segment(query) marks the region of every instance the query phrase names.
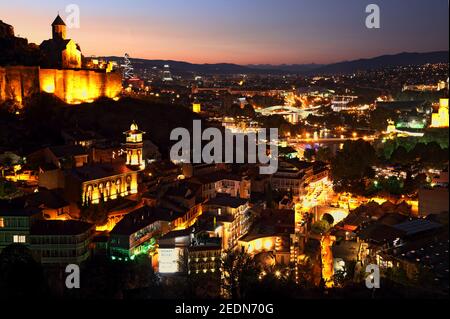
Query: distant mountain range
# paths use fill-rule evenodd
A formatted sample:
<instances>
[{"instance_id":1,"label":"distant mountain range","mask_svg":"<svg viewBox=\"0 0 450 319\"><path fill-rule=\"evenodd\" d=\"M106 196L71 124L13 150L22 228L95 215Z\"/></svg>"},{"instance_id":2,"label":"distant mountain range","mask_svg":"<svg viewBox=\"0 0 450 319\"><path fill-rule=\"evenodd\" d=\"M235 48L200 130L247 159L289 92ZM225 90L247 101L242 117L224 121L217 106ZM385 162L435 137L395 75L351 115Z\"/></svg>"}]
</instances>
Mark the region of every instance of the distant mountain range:
<instances>
[{"instance_id":1,"label":"distant mountain range","mask_svg":"<svg viewBox=\"0 0 450 319\"><path fill-rule=\"evenodd\" d=\"M154 67L161 69L168 64L174 74L195 74L199 75L206 74L286 74L290 73L295 74L310 75L315 74L319 75L332 74L348 74L361 71L397 66L416 65L420 65L428 63L449 63L449 51L437 51L439 52L419 53L403 53L392 55L385 55L377 57L337 63L325 65L317 64L274 65L240 65L227 63L211 64L196 64L185 62L166 60L130 59L135 68L145 68L150 69ZM123 61L122 57L102 57L110 60Z\"/></svg>"},{"instance_id":2,"label":"distant mountain range","mask_svg":"<svg viewBox=\"0 0 450 319\"><path fill-rule=\"evenodd\" d=\"M170 65L170 70L175 74L193 74L197 75L208 74L246 74L269 73L265 70L229 63L207 64L197 64L179 61L167 60L151 60L132 58L130 60L134 68L139 69L151 69L155 67L161 69L166 65ZM123 61L123 57L110 56L108 57L99 57L109 60ZM283 72L279 70L273 70L277 73Z\"/></svg>"},{"instance_id":3,"label":"distant mountain range","mask_svg":"<svg viewBox=\"0 0 450 319\"><path fill-rule=\"evenodd\" d=\"M353 73L357 71L362 71L397 66L416 65L420 65L428 63L449 63L449 51L437 51L439 52L421 53L402 53L394 55L385 55L373 58L342 62L328 65L313 70L313 73L320 74L344 74Z\"/></svg>"},{"instance_id":4,"label":"distant mountain range","mask_svg":"<svg viewBox=\"0 0 450 319\"><path fill-rule=\"evenodd\" d=\"M294 64L290 65L288 64L276 65L264 64L261 64L257 65L248 65L247 67L254 69L260 70L271 71L283 72L292 73L301 73L299 74L305 73L319 69L325 66L326 65L318 64Z\"/></svg>"}]
</instances>

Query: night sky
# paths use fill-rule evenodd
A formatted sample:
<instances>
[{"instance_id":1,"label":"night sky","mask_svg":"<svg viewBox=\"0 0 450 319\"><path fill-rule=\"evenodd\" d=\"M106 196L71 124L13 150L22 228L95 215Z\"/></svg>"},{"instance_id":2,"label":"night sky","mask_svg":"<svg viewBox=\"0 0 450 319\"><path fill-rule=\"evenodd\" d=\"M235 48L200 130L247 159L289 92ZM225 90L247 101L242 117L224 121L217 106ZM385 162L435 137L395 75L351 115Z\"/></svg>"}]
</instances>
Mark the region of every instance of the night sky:
<instances>
[{"instance_id":1,"label":"night sky","mask_svg":"<svg viewBox=\"0 0 450 319\"><path fill-rule=\"evenodd\" d=\"M327 63L386 54L405 52L423 52L449 49L449 27L448 0L188 0L97 0L48 0L44 1L26 0L10 1L0 1L0 20L13 25L17 34L39 44L51 36L50 25L58 11L65 18L65 5L72 3L79 4L81 11L81 29L69 29L68 35L79 43L85 55L123 55L126 51L133 57L156 59L169 59L203 63L228 62L243 64L258 63ZM372 2L381 6L381 29L371 31L365 27L365 7Z\"/></svg>"}]
</instances>

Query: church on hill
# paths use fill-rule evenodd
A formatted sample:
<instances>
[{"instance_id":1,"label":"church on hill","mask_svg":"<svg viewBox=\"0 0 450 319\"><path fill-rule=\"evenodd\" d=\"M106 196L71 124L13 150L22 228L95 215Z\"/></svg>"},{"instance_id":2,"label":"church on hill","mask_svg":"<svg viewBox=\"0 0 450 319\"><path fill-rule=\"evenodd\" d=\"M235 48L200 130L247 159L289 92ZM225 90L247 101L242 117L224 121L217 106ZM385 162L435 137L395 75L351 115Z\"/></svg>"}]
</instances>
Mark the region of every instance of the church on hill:
<instances>
[{"instance_id":1,"label":"church on hill","mask_svg":"<svg viewBox=\"0 0 450 319\"><path fill-rule=\"evenodd\" d=\"M42 63L43 67L49 68L78 69L82 67L82 55L80 47L73 39L66 39L67 30L67 26L59 14L58 15L52 24L52 38L48 40L43 41L40 47L43 59Z\"/></svg>"},{"instance_id":2,"label":"church on hill","mask_svg":"<svg viewBox=\"0 0 450 319\"><path fill-rule=\"evenodd\" d=\"M21 110L25 105L24 101L35 94L42 92L53 95L68 104L90 103L100 98L105 97L118 100L122 90L122 77L121 73L113 69L112 64L108 63L108 67L102 68L95 68L85 65L80 47L74 40L67 38L67 26L59 14L52 24L52 38L42 42L40 46L31 46L26 39L15 37L13 27L0 21L0 106L5 102L11 102L16 111ZM28 57L30 52L36 55L35 59L19 57Z\"/></svg>"}]
</instances>

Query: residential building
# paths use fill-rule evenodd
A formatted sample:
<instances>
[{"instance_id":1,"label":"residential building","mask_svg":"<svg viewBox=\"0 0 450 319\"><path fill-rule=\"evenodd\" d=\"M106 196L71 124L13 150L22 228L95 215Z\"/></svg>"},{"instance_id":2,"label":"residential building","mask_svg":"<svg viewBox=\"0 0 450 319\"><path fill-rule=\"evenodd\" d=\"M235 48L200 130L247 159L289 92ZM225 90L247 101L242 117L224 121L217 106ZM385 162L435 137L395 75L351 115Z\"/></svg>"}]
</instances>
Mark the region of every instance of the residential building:
<instances>
[{"instance_id":1,"label":"residential building","mask_svg":"<svg viewBox=\"0 0 450 319\"><path fill-rule=\"evenodd\" d=\"M62 265L74 264L79 265L88 259L90 255L90 245L95 232L95 225L75 220L64 221L54 220L42 220L34 222L31 228L30 241L30 246L34 256L39 260L41 264Z\"/></svg>"},{"instance_id":2,"label":"residential building","mask_svg":"<svg viewBox=\"0 0 450 319\"><path fill-rule=\"evenodd\" d=\"M155 248L156 240L157 236L161 236L168 232L173 228L172 223L180 216L169 209L144 206L126 215L122 220L118 222L110 233L110 254L112 259L124 260L126 261L132 259L137 255L146 253Z\"/></svg>"},{"instance_id":3,"label":"residential building","mask_svg":"<svg viewBox=\"0 0 450 319\"><path fill-rule=\"evenodd\" d=\"M22 201L15 201L13 202L0 202L0 252L6 247L12 244L23 244L29 246L30 242L30 229L32 224L37 220L42 218L42 212L39 208L25 207L25 203Z\"/></svg>"},{"instance_id":4,"label":"residential building","mask_svg":"<svg viewBox=\"0 0 450 319\"><path fill-rule=\"evenodd\" d=\"M253 220L253 216L250 210L248 199L245 199L234 197L224 194L219 194L218 196L207 201L204 205L204 212L214 216L216 221L219 225L215 232L223 239L223 246L224 250L234 248L239 238L245 235L249 230Z\"/></svg>"}]
</instances>

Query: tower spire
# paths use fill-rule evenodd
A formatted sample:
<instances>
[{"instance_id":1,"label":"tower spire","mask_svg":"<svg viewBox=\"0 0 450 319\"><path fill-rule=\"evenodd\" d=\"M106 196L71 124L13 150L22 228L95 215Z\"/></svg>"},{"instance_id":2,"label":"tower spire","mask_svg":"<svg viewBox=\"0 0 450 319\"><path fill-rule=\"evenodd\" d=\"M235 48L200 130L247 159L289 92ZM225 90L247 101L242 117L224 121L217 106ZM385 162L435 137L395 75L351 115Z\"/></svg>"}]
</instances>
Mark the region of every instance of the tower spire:
<instances>
[{"instance_id":1,"label":"tower spire","mask_svg":"<svg viewBox=\"0 0 450 319\"><path fill-rule=\"evenodd\" d=\"M58 11L58 14L52 24L52 33L53 39L63 39L63 41L66 37L66 25L62 18L60 16Z\"/></svg>"}]
</instances>

